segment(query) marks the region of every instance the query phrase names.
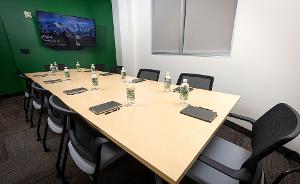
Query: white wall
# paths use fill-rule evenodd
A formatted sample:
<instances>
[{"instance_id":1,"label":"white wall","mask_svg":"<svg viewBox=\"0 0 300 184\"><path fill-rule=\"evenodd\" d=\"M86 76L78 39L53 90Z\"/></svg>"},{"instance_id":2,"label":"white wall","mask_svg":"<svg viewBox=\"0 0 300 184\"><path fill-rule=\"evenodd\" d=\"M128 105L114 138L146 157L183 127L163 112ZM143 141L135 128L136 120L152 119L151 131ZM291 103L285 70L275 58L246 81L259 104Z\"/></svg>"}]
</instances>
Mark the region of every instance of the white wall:
<instances>
[{"instance_id":1,"label":"white wall","mask_svg":"<svg viewBox=\"0 0 300 184\"><path fill-rule=\"evenodd\" d=\"M234 109L235 112L257 118L277 103L282 102L286 102L300 112L300 102L299 98L300 92L300 9L300 0L239 0L237 13L232 52L232 56L227 58L221 57L207 58L209 57L152 55L151 52L151 0L128 0L126 5L131 7L131 13L126 14L130 17L123 17L119 24L125 24L130 22L132 28L130 36L122 39L129 39L132 44L130 48L133 49L130 53L135 55L124 59L123 63L126 68L136 67L129 70L136 73L139 68L149 68L161 70L161 78L167 71L171 72L174 83L181 72L186 72L206 74L215 76L214 90L234 94L241 95L241 100ZM300 135L297 139L287 145L291 149L300 152ZM127 54L128 47L122 47L122 54ZM123 3L124 7L119 6L120 10L123 8L129 9ZM118 1L122 4L122 0Z\"/></svg>"},{"instance_id":2,"label":"white wall","mask_svg":"<svg viewBox=\"0 0 300 184\"><path fill-rule=\"evenodd\" d=\"M117 58L117 63L118 65L122 65L126 67L126 70L129 75L132 75L136 73L136 62L135 58L136 56L135 51L135 47L134 40L135 42L134 31L136 31L132 28L134 28L133 24L134 18L133 13L134 13L132 4L132 0L112 0L112 4L114 21L116 48L116 52L122 52L115 55L119 56Z\"/></svg>"}]
</instances>

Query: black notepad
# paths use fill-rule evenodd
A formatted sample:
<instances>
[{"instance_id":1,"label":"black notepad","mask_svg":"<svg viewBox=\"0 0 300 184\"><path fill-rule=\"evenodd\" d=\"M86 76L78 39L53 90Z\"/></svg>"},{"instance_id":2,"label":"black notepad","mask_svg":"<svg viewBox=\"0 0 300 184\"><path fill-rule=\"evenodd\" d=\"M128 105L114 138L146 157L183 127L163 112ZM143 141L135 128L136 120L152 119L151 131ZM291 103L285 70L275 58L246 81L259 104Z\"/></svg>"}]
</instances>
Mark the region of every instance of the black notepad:
<instances>
[{"instance_id":1,"label":"black notepad","mask_svg":"<svg viewBox=\"0 0 300 184\"><path fill-rule=\"evenodd\" d=\"M55 83L62 82L62 79L53 79L55 80L50 80L42 81L47 84L51 84Z\"/></svg>"},{"instance_id":2,"label":"black notepad","mask_svg":"<svg viewBox=\"0 0 300 184\"><path fill-rule=\"evenodd\" d=\"M111 102L108 102L98 105L91 107L88 109L90 110L96 114L98 115L99 114L108 113L118 110L122 107L122 104L119 103L114 101L109 101Z\"/></svg>"},{"instance_id":3,"label":"black notepad","mask_svg":"<svg viewBox=\"0 0 300 184\"><path fill-rule=\"evenodd\" d=\"M33 75L33 77L45 77L49 75L47 74L35 74L37 75Z\"/></svg>"},{"instance_id":4,"label":"black notepad","mask_svg":"<svg viewBox=\"0 0 300 184\"><path fill-rule=\"evenodd\" d=\"M71 95L78 94L89 90L85 89L87 88L80 87L82 88L77 88L69 90L66 90L62 92L66 94L68 95Z\"/></svg>"},{"instance_id":5,"label":"black notepad","mask_svg":"<svg viewBox=\"0 0 300 184\"><path fill-rule=\"evenodd\" d=\"M183 114L202 120L208 122L212 122L217 115L217 113L211 110L200 107L197 107L189 105L188 106L179 112L182 114Z\"/></svg>"},{"instance_id":6,"label":"black notepad","mask_svg":"<svg viewBox=\"0 0 300 184\"><path fill-rule=\"evenodd\" d=\"M103 76L106 76L113 75L113 73L104 73L99 75Z\"/></svg>"},{"instance_id":7,"label":"black notepad","mask_svg":"<svg viewBox=\"0 0 300 184\"><path fill-rule=\"evenodd\" d=\"M132 80L133 83L137 83L145 81L145 79L139 78L135 79Z\"/></svg>"},{"instance_id":8,"label":"black notepad","mask_svg":"<svg viewBox=\"0 0 300 184\"><path fill-rule=\"evenodd\" d=\"M178 92L179 94L180 90L180 87L177 87L173 89L173 92ZM192 91L194 89L191 87L189 87L189 91Z\"/></svg>"}]
</instances>

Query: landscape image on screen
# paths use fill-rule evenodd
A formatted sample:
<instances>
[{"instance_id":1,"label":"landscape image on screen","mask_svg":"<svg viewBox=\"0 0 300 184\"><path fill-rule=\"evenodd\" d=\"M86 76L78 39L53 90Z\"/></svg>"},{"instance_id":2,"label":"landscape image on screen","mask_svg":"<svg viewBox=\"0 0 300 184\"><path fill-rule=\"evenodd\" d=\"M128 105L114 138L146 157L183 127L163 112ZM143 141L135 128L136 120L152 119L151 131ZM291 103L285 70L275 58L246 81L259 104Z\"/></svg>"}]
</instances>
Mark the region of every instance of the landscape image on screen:
<instances>
[{"instance_id":1,"label":"landscape image on screen","mask_svg":"<svg viewBox=\"0 0 300 184\"><path fill-rule=\"evenodd\" d=\"M42 43L46 46L58 46L71 47L87 47L96 46L96 32L95 23L94 19L89 19L71 16L66 16L52 13L37 11L37 16L41 37Z\"/></svg>"}]
</instances>

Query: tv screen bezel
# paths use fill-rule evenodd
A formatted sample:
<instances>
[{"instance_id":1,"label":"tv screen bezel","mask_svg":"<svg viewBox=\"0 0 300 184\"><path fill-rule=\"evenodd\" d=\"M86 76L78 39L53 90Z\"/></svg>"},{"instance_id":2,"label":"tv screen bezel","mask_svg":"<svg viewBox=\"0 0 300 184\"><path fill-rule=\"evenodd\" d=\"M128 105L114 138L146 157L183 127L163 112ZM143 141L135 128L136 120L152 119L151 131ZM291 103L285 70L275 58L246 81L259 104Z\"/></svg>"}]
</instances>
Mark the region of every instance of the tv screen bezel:
<instances>
[{"instance_id":1,"label":"tv screen bezel","mask_svg":"<svg viewBox=\"0 0 300 184\"><path fill-rule=\"evenodd\" d=\"M76 48L91 47L97 47L97 28L95 19L91 18L79 17L80 16L67 15L60 13L47 12L47 11L36 10L36 18L40 35L42 35L40 28L39 19L39 15L37 14L42 13L44 13L53 14L66 17L71 17L83 19L90 20L92 20L94 24L95 30L95 43L94 45L86 46L76 46ZM64 48L70 48L74 47L70 45L63 46L59 46L54 44L49 44L49 43L42 40L41 37L40 38L42 45L47 46L45 47Z\"/></svg>"}]
</instances>

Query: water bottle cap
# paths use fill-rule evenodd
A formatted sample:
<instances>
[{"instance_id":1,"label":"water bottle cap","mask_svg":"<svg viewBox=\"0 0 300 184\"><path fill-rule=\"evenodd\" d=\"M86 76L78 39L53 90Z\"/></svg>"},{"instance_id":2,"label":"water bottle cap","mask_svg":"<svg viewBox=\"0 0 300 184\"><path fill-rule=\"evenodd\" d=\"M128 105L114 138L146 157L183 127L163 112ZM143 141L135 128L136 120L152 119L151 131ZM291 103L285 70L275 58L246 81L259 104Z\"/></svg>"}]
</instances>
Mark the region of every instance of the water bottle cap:
<instances>
[{"instance_id":1,"label":"water bottle cap","mask_svg":"<svg viewBox=\"0 0 300 184\"><path fill-rule=\"evenodd\" d=\"M122 70L124 70L124 67L122 67Z\"/></svg>"},{"instance_id":2,"label":"water bottle cap","mask_svg":"<svg viewBox=\"0 0 300 184\"><path fill-rule=\"evenodd\" d=\"M53 63L56 64L56 62Z\"/></svg>"},{"instance_id":3,"label":"water bottle cap","mask_svg":"<svg viewBox=\"0 0 300 184\"><path fill-rule=\"evenodd\" d=\"M53 64L50 64L50 66L53 66Z\"/></svg>"},{"instance_id":4,"label":"water bottle cap","mask_svg":"<svg viewBox=\"0 0 300 184\"><path fill-rule=\"evenodd\" d=\"M79 62L76 63L79 64Z\"/></svg>"},{"instance_id":5,"label":"water bottle cap","mask_svg":"<svg viewBox=\"0 0 300 184\"><path fill-rule=\"evenodd\" d=\"M183 83L187 83L188 81L188 79L183 79Z\"/></svg>"},{"instance_id":6,"label":"water bottle cap","mask_svg":"<svg viewBox=\"0 0 300 184\"><path fill-rule=\"evenodd\" d=\"M167 71L166 75L170 75L169 71L168 73Z\"/></svg>"},{"instance_id":7,"label":"water bottle cap","mask_svg":"<svg viewBox=\"0 0 300 184\"><path fill-rule=\"evenodd\" d=\"M94 64L90 64L93 66L94 66Z\"/></svg>"},{"instance_id":8,"label":"water bottle cap","mask_svg":"<svg viewBox=\"0 0 300 184\"><path fill-rule=\"evenodd\" d=\"M67 67L64 67L64 69L67 69Z\"/></svg>"}]
</instances>

